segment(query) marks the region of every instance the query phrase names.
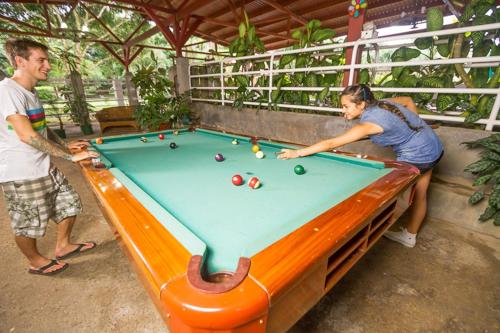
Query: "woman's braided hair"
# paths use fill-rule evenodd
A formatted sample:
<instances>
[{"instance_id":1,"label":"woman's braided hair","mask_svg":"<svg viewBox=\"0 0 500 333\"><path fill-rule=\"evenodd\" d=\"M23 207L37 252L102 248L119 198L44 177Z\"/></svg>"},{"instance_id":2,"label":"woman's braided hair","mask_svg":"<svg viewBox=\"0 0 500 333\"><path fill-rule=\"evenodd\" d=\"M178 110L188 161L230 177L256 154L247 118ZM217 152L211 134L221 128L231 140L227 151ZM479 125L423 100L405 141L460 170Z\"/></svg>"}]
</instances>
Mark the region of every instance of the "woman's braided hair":
<instances>
[{"instance_id":1,"label":"woman's braided hair","mask_svg":"<svg viewBox=\"0 0 500 333\"><path fill-rule=\"evenodd\" d=\"M372 92L369 87L363 84L355 85L349 86L342 91L341 96L350 96L352 101L356 104L358 104L362 102L366 102L367 106L376 106L386 110L398 116L408 127L414 131L418 131L423 128L420 126L416 127L410 124L408 120L398 107L392 104L388 103L384 101L376 100Z\"/></svg>"}]
</instances>

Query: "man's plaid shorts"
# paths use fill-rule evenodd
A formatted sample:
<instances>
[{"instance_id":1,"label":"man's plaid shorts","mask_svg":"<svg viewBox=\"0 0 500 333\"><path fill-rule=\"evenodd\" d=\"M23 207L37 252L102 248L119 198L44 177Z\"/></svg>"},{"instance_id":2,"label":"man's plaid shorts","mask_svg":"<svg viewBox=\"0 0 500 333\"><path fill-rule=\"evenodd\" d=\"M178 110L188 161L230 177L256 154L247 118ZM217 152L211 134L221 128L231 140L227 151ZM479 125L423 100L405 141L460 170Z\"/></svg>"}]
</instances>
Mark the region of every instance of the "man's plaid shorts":
<instances>
[{"instance_id":1,"label":"man's plaid shorts","mask_svg":"<svg viewBox=\"0 0 500 333\"><path fill-rule=\"evenodd\" d=\"M81 212L82 208L81 202L78 194L68 182L63 173L53 166L47 176L31 180L12 181L3 183L1 185L11 220L11 225L16 236L20 236L32 238L38 238L44 236L48 221L51 218L56 224L68 217L77 215Z\"/></svg>"}]
</instances>

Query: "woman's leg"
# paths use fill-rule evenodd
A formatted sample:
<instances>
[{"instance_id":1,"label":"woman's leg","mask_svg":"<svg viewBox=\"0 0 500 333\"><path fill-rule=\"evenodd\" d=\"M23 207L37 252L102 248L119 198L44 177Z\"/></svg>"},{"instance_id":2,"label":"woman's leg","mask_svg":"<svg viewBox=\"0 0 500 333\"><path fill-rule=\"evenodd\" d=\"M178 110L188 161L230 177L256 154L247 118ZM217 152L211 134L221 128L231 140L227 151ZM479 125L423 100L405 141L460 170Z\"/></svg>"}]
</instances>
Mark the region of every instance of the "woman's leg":
<instances>
[{"instance_id":1,"label":"woman's leg","mask_svg":"<svg viewBox=\"0 0 500 333\"><path fill-rule=\"evenodd\" d=\"M420 176L416 183L414 196L412 206L411 204L409 215L409 219L406 224L406 228L408 232L413 234L417 234L421 226L426 214L427 206L427 192L430 182L432 174L432 169Z\"/></svg>"},{"instance_id":2,"label":"woman's leg","mask_svg":"<svg viewBox=\"0 0 500 333\"><path fill-rule=\"evenodd\" d=\"M409 209L409 219L406 224L406 228L402 228L402 230L397 232L393 231L387 231L384 235L385 237L411 248L415 246L416 240L416 235L419 230L426 215L427 203L427 191L430 181L432 173L431 169L424 174L420 176L416 183L414 196L412 205Z\"/></svg>"}]
</instances>

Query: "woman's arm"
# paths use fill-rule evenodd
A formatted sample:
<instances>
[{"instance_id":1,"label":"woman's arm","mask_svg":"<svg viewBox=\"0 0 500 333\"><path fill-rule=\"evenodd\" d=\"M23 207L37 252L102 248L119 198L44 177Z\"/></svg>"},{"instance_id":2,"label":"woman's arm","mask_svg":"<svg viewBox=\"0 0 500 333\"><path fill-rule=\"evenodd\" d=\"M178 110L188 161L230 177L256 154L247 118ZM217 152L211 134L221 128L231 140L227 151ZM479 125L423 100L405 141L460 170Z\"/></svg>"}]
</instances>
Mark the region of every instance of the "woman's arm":
<instances>
[{"instance_id":1,"label":"woman's arm","mask_svg":"<svg viewBox=\"0 0 500 333\"><path fill-rule=\"evenodd\" d=\"M418 114L417 107L412 98L408 96L400 96L402 97L398 97L388 98L387 100L404 106L405 107L409 110L417 114Z\"/></svg>"},{"instance_id":2,"label":"woman's arm","mask_svg":"<svg viewBox=\"0 0 500 333\"><path fill-rule=\"evenodd\" d=\"M311 146L296 150L287 149L283 149L278 156L279 159L287 159L307 156L320 152L329 151L340 146L357 141L369 135L377 134L383 132L383 130L380 126L367 122L359 124L337 137L321 141Z\"/></svg>"}]
</instances>

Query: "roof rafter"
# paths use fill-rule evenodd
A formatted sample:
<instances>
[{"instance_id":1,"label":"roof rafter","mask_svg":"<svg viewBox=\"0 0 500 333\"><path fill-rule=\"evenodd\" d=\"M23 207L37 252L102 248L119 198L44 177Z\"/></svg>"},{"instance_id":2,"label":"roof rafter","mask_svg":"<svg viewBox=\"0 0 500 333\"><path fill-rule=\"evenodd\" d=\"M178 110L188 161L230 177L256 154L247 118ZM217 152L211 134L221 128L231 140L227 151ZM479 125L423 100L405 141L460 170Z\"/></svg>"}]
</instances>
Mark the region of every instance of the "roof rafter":
<instances>
[{"instance_id":1,"label":"roof rafter","mask_svg":"<svg viewBox=\"0 0 500 333\"><path fill-rule=\"evenodd\" d=\"M119 37L105 24L102 20L89 9L85 4L81 3L80 2L80 6L86 10L103 28L115 38L118 42L123 43Z\"/></svg>"},{"instance_id":2,"label":"roof rafter","mask_svg":"<svg viewBox=\"0 0 500 333\"><path fill-rule=\"evenodd\" d=\"M250 21L251 23L255 19L262 15L269 14L269 8L262 8L251 11L247 11ZM222 15L228 13L224 11L219 11L205 16L216 17L218 17ZM204 31L210 34L211 34L221 29L220 27L216 27L214 28L209 28ZM286 0L284 1L280 1L280 4L284 6L288 5L292 3L297 0ZM249 0L251 1L240 1L240 4L244 4L253 2L253 0Z\"/></svg>"},{"instance_id":3,"label":"roof rafter","mask_svg":"<svg viewBox=\"0 0 500 333\"><path fill-rule=\"evenodd\" d=\"M2 15L1 13L0 15L0 20L2 20L17 24L18 25L29 28L35 30L47 33L47 30L44 29L18 20L17 19Z\"/></svg>"},{"instance_id":4,"label":"roof rafter","mask_svg":"<svg viewBox=\"0 0 500 333\"><path fill-rule=\"evenodd\" d=\"M279 3L273 0L260 0L263 2L283 13L287 14L294 20L301 24L307 24L308 21L301 16L298 15L293 12L285 6L280 5Z\"/></svg>"}]
</instances>

